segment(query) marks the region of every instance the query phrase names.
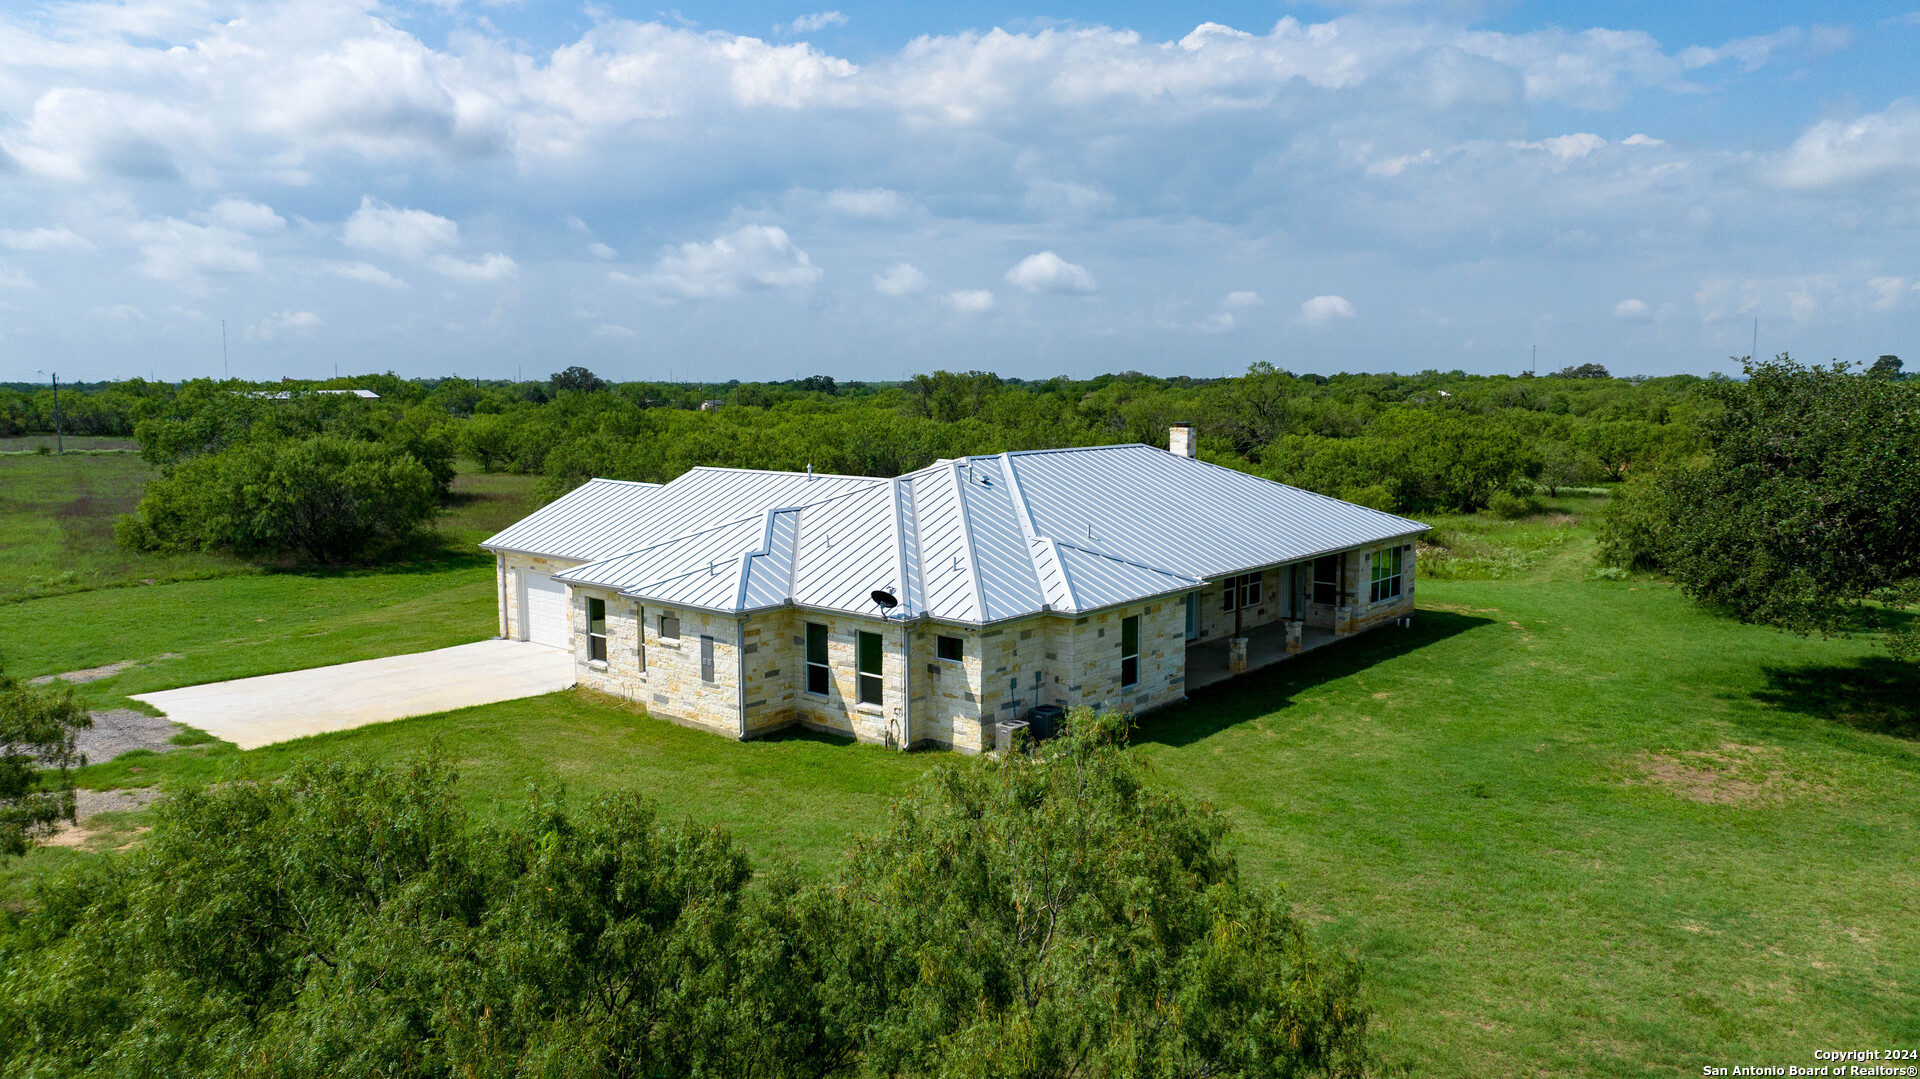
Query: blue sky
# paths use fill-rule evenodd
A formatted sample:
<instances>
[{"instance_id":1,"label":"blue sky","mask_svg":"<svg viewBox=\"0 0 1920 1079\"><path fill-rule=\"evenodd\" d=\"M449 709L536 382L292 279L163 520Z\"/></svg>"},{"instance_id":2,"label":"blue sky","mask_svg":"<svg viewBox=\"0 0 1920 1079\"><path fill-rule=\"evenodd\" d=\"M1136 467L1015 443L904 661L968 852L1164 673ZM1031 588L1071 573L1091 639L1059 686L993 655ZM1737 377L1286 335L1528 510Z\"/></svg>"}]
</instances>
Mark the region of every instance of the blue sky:
<instances>
[{"instance_id":1,"label":"blue sky","mask_svg":"<svg viewBox=\"0 0 1920 1079\"><path fill-rule=\"evenodd\" d=\"M1813 359L1920 353L1920 11L1908 4L1653 3L1061 4L653 4L178 2L11 6L0 22L0 378L218 375L223 320L231 372L256 379L385 368L409 375L539 376L578 362L614 378L891 378L940 367L1036 377L1130 369L1166 374L1234 374L1258 359L1307 371L1453 369L1492 372L1600 361L1620 374L1723 371L1750 344Z\"/></svg>"}]
</instances>

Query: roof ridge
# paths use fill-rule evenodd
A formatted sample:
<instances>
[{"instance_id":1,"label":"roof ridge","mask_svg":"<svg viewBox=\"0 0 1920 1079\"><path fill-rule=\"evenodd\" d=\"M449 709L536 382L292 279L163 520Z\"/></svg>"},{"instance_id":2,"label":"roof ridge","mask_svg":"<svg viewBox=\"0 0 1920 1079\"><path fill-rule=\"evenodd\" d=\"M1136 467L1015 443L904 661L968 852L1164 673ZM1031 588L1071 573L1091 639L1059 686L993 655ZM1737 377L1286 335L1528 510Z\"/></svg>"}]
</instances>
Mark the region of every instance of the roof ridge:
<instances>
[{"instance_id":1,"label":"roof ridge","mask_svg":"<svg viewBox=\"0 0 1920 1079\"><path fill-rule=\"evenodd\" d=\"M1179 460L1187 460L1228 474L1235 477L1269 484L1325 501L1361 510L1379 516L1416 525L1421 531L1433 527L1427 523L1404 517L1357 503L1337 498L1258 475L1219 465L1197 458L1180 457Z\"/></svg>"},{"instance_id":2,"label":"roof ridge","mask_svg":"<svg viewBox=\"0 0 1920 1079\"><path fill-rule=\"evenodd\" d=\"M1046 539L1050 544L1051 538L1039 535L1034 523L1009 452L1004 452L998 456L1008 487L1009 497L1024 536L1028 541L1029 562L1041 590L1044 605L1046 572L1039 555L1035 552L1032 539ZM1080 609L1081 604L1070 577L1056 550L1052 550L1052 559L1073 610Z\"/></svg>"},{"instance_id":3,"label":"roof ridge","mask_svg":"<svg viewBox=\"0 0 1920 1079\"><path fill-rule=\"evenodd\" d=\"M871 483L885 483L888 477L861 476L848 474L769 469L745 468L729 466L698 465L688 468L681 476L696 472L720 472L801 477L813 479L839 479L867 481Z\"/></svg>"},{"instance_id":4,"label":"roof ridge","mask_svg":"<svg viewBox=\"0 0 1920 1079\"><path fill-rule=\"evenodd\" d=\"M1076 543L1044 537L1056 547L1064 547L1101 558L1198 583L1204 583L1205 578L1104 551Z\"/></svg>"},{"instance_id":5,"label":"roof ridge","mask_svg":"<svg viewBox=\"0 0 1920 1079\"><path fill-rule=\"evenodd\" d=\"M621 484L656 489L662 488L666 484L649 481L624 480L614 478L593 476L586 483Z\"/></svg>"}]
</instances>

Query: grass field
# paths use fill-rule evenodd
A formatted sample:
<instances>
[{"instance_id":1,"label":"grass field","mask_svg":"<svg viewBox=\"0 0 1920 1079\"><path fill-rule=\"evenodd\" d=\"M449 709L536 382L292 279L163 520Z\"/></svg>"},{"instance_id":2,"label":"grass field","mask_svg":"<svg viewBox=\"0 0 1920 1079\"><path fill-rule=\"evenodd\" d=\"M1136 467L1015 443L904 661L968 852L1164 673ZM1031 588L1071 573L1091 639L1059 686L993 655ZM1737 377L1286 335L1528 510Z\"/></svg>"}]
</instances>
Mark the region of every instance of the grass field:
<instances>
[{"instance_id":1,"label":"grass field","mask_svg":"<svg viewBox=\"0 0 1920 1079\"><path fill-rule=\"evenodd\" d=\"M1591 538L1575 499L1534 520L1436 520L1452 580L1421 580L1414 629L1386 629L1225 686L1146 719L1135 742L1165 782L1226 812L1250 876L1278 884L1329 945L1356 948L1372 968L1389 1062L1423 1076L1700 1074L1703 1065L1811 1063L1814 1048L1920 1045L1920 856L1920 677L1875 656L1871 642L1803 640L1709 616L1657 581L1585 581ZM486 814L520 803L529 786L638 787L672 812L729 825L757 857L823 867L883 817L888 800L948 755L895 753L813 737L737 744L656 721L623 702L572 692L334 734L244 753L218 743L91 766L82 778L97 788L275 776L299 759L350 753L395 760L435 742L459 765L469 805ZM84 688L102 702L139 689L484 637L494 632L491 570L449 554L380 573L256 575L36 599L7 607L6 646L17 673L38 674L130 658L149 663ZM472 477L452 526L475 533L522 510L525 485L514 477ZM0 899L22 903L27 882L90 853L44 850L0 873ZM137 814L101 842L126 843Z\"/></svg>"}]
</instances>

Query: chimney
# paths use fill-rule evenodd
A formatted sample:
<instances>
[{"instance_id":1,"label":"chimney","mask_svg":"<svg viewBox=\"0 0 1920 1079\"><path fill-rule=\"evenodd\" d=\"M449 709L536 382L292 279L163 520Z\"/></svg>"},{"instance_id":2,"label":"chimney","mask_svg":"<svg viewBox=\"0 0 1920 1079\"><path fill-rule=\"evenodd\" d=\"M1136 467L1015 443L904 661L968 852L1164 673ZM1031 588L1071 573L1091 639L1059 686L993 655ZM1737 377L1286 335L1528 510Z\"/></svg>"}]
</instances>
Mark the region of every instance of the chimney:
<instances>
[{"instance_id":1,"label":"chimney","mask_svg":"<svg viewBox=\"0 0 1920 1079\"><path fill-rule=\"evenodd\" d=\"M1184 422L1170 425L1168 450L1172 454L1189 458L1196 457L1196 445L1192 425Z\"/></svg>"}]
</instances>

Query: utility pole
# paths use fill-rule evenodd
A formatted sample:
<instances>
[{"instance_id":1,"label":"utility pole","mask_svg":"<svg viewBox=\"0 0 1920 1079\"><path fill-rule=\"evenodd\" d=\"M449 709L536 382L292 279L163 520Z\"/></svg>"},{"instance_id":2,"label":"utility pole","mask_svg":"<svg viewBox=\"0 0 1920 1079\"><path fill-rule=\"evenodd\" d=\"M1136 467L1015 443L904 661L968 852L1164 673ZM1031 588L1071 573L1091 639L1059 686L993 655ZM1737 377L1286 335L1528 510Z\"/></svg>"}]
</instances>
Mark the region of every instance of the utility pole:
<instances>
[{"instance_id":1,"label":"utility pole","mask_svg":"<svg viewBox=\"0 0 1920 1079\"><path fill-rule=\"evenodd\" d=\"M62 428L62 420L59 403L58 392L58 379L57 372L45 372L50 374L53 394L53 415L56 434L57 452L64 454L64 446Z\"/></svg>"}]
</instances>

